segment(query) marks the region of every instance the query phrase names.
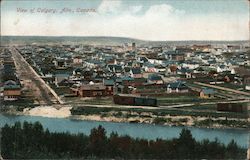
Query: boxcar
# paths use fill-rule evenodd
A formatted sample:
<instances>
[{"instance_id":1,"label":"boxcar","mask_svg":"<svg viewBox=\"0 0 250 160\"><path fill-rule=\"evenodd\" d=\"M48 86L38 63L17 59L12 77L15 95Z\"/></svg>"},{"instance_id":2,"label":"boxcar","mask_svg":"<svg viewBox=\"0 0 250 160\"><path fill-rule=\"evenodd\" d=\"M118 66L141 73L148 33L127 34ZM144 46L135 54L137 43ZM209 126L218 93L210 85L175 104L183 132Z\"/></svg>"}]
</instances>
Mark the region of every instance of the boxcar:
<instances>
[{"instance_id":1,"label":"boxcar","mask_svg":"<svg viewBox=\"0 0 250 160\"><path fill-rule=\"evenodd\" d=\"M141 97L132 96L128 95L114 95L113 98L113 100L115 104L126 105L143 106L157 106L157 99L153 98Z\"/></svg>"},{"instance_id":2,"label":"boxcar","mask_svg":"<svg viewBox=\"0 0 250 160\"><path fill-rule=\"evenodd\" d=\"M238 103L240 104L234 103L218 103L217 106L217 111L221 111L232 112L246 112L248 107L247 108L247 104L243 103Z\"/></svg>"}]
</instances>

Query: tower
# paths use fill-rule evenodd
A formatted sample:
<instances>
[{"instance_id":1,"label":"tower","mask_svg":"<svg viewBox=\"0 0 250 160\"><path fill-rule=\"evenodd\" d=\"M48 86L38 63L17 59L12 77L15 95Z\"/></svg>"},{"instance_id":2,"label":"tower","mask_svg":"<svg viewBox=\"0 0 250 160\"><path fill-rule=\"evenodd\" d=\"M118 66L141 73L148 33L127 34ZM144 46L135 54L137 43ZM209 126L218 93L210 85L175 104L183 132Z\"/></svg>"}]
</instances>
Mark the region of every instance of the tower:
<instances>
[{"instance_id":1,"label":"tower","mask_svg":"<svg viewBox=\"0 0 250 160\"><path fill-rule=\"evenodd\" d=\"M136 43L134 41L132 44L132 50L135 51L136 49Z\"/></svg>"}]
</instances>

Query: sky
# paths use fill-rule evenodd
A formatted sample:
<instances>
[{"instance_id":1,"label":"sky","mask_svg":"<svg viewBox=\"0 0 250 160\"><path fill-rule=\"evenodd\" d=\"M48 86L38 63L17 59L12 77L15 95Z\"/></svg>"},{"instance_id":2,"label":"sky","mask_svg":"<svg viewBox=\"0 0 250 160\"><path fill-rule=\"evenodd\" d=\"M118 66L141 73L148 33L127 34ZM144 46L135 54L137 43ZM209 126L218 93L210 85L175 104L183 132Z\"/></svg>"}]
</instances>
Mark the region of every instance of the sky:
<instances>
[{"instance_id":1,"label":"sky","mask_svg":"<svg viewBox=\"0 0 250 160\"><path fill-rule=\"evenodd\" d=\"M1 35L38 36L102 36L125 37L156 41L175 40L249 40L249 5L247 0L153 0L85 0L63 0L59 1L55 0L1 0ZM54 13L51 12L45 13L44 10L54 11ZM27 11L25 12L20 12L20 9ZM63 9L69 11L67 12L62 12ZM80 10L83 12L78 12Z\"/></svg>"}]
</instances>

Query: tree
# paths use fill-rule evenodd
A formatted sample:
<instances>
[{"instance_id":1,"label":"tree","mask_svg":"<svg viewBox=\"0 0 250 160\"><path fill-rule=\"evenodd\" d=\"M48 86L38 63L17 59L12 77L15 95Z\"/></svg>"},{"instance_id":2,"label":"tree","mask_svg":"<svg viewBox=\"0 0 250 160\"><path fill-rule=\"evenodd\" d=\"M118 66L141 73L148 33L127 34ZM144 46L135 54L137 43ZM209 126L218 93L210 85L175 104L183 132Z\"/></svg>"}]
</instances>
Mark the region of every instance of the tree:
<instances>
[{"instance_id":1,"label":"tree","mask_svg":"<svg viewBox=\"0 0 250 160\"><path fill-rule=\"evenodd\" d=\"M196 143L195 139L193 138L190 130L184 128L181 132L177 143L177 147L178 155L180 155L180 158L192 158L194 154L194 151Z\"/></svg>"},{"instance_id":2,"label":"tree","mask_svg":"<svg viewBox=\"0 0 250 160\"><path fill-rule=\"evenodd\" d=\"M100 125L99 124L98 128L93 128L91 131L91 133L89 137L89 149L90 153L91 153L96 156L99 157L103 157L105 155L106 147L107 140L106 133L105 129Z\"/></svg>"},{"instance_id":3,"label":"tree","mask_svg":"<svg viewBox=\"0 0 250 160\"><path fill-rule=\"evenodd\" d=\"M110 137L106 137L106 131L101 125L91 130L91 134L87 136L83 134L70 134L69 132L63 133L51 133L47 130L43 130L41 123L32 123L24 122L22 126L20 122L12 126L6 125L2 128L2 137L1 141L2 153L3 158L8 159L69 159L76 158L80 159L91 158L101 158L124 159L205 159L221 159L225 158L244 159L246 154L246 150L239 147L233 140L226 146L218 142L218 140L213 141L205 140L201 142L196 142L191 133L188 129L183 129L180 134L179 138L175 138L171 140L158 139L149 141L145 139L133 138L127 135L125 136L120 136L116 133L111 133Z\"/></svg>"},{"instance_id":4,"label":"tree","mask_svg":"<svg viewBox=\"0 0 250 160\"><path fill-rule=\"evenodd\" d=\"M226 151L227 149L227 156L233 158L237 158L238 157L239 149L236 142L234 140L230 140L232 141L227 145Z\"/></svg>"}]
</instances>

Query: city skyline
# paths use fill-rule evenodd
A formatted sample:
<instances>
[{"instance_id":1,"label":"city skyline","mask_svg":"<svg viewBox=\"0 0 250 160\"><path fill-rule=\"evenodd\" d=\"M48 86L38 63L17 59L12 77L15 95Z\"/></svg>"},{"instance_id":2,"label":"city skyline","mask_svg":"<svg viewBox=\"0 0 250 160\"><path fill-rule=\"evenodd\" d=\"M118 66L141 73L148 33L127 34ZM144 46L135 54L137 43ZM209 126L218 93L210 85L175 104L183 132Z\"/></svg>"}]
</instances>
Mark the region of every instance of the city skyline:
<instances>
[{"instance_id":1,"label":"city skyline","mask_svg":"<svg viewBox=\"0 0 250 160\"><path fill-rule=\"evenodd\" d=\"M64 1L64 3L57 1L32 1L1 1L1 35L24 36L100 36L127 37L145 40L161 41L170 40L249 40L249 6L247 0L231 1L224 0L214 1L197 1L193 0L185 1L155 1L153 2L140 0L134 1L124 1L118 0L114 1L100 0L90 1L83 0L79 1ZM18 9L27 9L29 12L19 12ZM55 13L45 13L44 10L51 11L55 10ZM95 12L86 12L84 11L91 8ZM30 13L30 9L35 9L36 13ZM83 12L77 12L77 9L84 10ZM69 10L75 11L70 12Z\"/></svg>"}]
</instances>

